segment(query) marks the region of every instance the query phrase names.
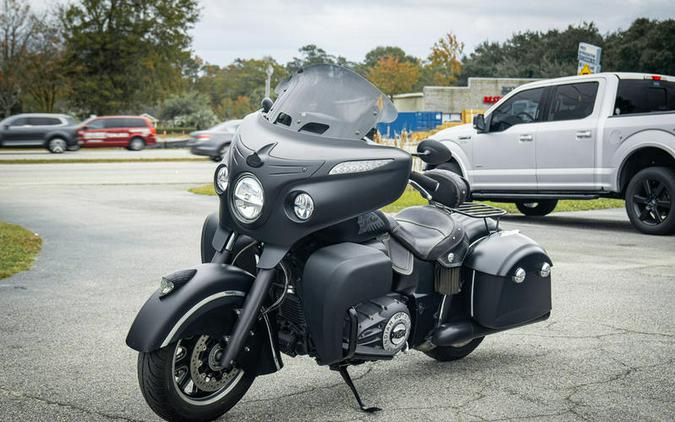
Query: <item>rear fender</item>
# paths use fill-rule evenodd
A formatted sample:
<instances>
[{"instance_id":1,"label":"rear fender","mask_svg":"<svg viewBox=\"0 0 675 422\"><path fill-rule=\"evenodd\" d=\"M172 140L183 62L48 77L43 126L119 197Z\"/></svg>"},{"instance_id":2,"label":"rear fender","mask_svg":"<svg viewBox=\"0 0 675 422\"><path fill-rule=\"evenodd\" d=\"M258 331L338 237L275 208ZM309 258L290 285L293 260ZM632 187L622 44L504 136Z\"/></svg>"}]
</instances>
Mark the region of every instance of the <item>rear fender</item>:
<instances>
[{"instance_id":1,"label":"rear fender","mask_svg":"<svg viewBox=\"0 0 675 422\"><path fill-rule=\"evenodd\" d=\"M159 298L159 290L155 291L142 307L133 323L126 340L127 345L137 351L148 352L162 348L180 339L203 334L219 337L229 334L236 319L236 310L242 307L246 296L254 279L251 274L236 267L210 263L197 265L191 269L197 271L190 280L164 297ZM258 375L274 372L281 368L281 359L277 349L277 334L273 318L259 318L248 344L253 352L251 356L240 363L244 368L248 363Z\"/></svg>"}]
</instances>

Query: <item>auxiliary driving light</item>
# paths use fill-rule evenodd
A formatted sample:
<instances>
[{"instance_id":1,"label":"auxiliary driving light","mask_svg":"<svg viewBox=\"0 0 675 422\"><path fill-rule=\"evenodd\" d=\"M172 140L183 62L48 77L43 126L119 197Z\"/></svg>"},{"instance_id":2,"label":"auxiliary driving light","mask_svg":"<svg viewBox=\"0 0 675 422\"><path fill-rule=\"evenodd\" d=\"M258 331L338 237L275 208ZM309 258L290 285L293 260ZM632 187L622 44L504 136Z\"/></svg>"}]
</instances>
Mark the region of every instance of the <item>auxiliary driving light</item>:
<instances>
[{"instance_id":1,"label":"auxiliary driving light","mask_svg":"<svg viewBox=\"0 0 675 422\"><path fill-rule=\"evenodd\" d=\"M226 165L222 165L218 167L216 172L215 183L216 191L221 195L227 188L229 180L229 173L228 169Z\"/></svg>"},{"instance_id":2,"label":"auxiliary driving light","mask_svg":"<svg viewBox=\"0 0 675 422\"><path fill-rule=\"evenodd\" d=\"M313 213L314 209L314 204L313 200L309 194L305 193L300 193L295 197L294 201L294 205L293 209L296 216L301 220L306 220L310 218Z\"/></svg>"},{"instance_id":3,"label":"auxiliary driving light","mask_svg":"<svg viewBox=\"0 0 675 422\"><path fill-rule=\"evenodd\" d=\"M551 271L551 267L550 264L545 262L542 266L540 270L540 276L543 278L545 278L549 276Z\"/></svg>"},{"instance_id":4,"label":"auxiliary driving light","mask_svg":"<svg viewBox=\"0 0 675 422\"><path fill-rule=\"evenodd\" d=\"M512 277L513 282L518 284L523 282L525 280L526 276L526 271L522 268L517 268L513 276Z\"/></svg>"}]
</instances>

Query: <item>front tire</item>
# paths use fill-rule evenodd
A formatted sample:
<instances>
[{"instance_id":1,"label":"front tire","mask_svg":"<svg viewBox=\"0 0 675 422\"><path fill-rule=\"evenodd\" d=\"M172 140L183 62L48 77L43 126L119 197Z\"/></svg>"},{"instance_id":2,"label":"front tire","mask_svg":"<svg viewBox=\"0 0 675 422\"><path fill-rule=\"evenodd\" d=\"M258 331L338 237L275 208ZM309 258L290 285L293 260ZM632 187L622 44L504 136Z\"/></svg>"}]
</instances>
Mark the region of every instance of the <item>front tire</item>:
<instances>
[{"instance_id":1,"label":"front tire","mask_svg":"<svg viewBox=\"0 0 675 422\"><path fill-rule=\"evenodd\" d=\"M480 345L484 338L485 337L479 337L464 344L455 346L437 347L424 353L436 360L442 362L448 362L462 359L471 353Z\"/></svg>"},{"instance_id":2,"label":"front tire","mask_svg":"<svg viewBox=\"0 0 675 422\"><path fill-rule=\"evenodd\" d=\"M245 394L255 379L255 375L250 375L239 369L226 372L213 369L221 346L215 339L203 335L181 340L161 349L150 352L140 352L138 359L138 377L141 390L146 402L159 417L171 421L209 421L219 417L231 409Z\"/></svg>"},{"instance_id":3,"label":"front tire","mask_svg":"<svg viewBox=\"0 0 675 422\"><path fill-rule=\"evenodd\" d=\"M642 233L654 235L665 235L675 233L675 170L665 167L652 167L641 170L631 180L626 190L625 203L627 214L633 226Z\"/></svg>"},{"instance_id":4,"label":"front tire","mask_svg":"<svg viewBox=\"0 0 675 422\"><path fill-rule=\"evenodd\" d=\"M543 216L547 215L553 211L557 207L558 200L539 200L535 202L531 201L517 201L515 204L518 210L523 214L527 216Z\"/></svg>"}]
</instances>

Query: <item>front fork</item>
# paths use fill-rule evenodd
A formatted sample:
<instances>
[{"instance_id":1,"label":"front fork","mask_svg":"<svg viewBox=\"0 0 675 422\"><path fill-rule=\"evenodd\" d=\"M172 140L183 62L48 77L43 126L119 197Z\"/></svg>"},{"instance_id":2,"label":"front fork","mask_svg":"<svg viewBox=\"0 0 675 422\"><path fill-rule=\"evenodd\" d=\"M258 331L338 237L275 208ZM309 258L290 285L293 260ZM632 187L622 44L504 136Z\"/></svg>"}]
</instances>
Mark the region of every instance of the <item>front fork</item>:
<instances>
[{"instance_id":1,"label":"front fork","mask_svg":"<svg viewBox=\"0 0 675 422\"><path fill-rule=\"evenodd\" d=\"M259 269L251 287L245 299L243 306L239 312L239 317L230 336L225 352L221 355L220 364L224 370L230 370L233 366L235 360L242 349L256 321L267 293L274 279L276 269L273 268L269 269ZM223 249L215 253L212 259L212 263L228 264L231 256L234 245L238 236L236 232L232 232L228 238Z\"/></svg>"}]
</instances>

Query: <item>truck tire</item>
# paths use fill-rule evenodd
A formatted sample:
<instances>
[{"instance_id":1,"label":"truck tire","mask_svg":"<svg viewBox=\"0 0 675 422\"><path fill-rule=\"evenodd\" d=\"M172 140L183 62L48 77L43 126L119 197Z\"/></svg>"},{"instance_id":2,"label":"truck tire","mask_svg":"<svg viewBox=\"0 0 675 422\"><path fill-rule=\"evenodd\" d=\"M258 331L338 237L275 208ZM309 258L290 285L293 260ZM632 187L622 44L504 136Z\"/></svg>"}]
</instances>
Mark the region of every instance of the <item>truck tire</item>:
<instances>
[{"instance_id":1,"label":"truck tire","mask_svg":"<svg viewBox=\"0 0 675 422\"><path fill-rule=\"evenodd\" d=\"M544 216L552 212L555 208L557 206L558 200L539 200L537 201L519 201L515 202L516 206L521 213L527 216Z\"/></svg>"},{"instance_id":2,"label":"truck tire","mask_svg":"<svg viewBox=\"0 0 675 422\"><path fill-rule=\"evenodd\" d=\"M625 203L627 214L633 226L642 233L653 235L665 235L675 233L675 169L664 167L649 167L638 172L630 181L626 190Z\"/></svg>"}]
</instances>

